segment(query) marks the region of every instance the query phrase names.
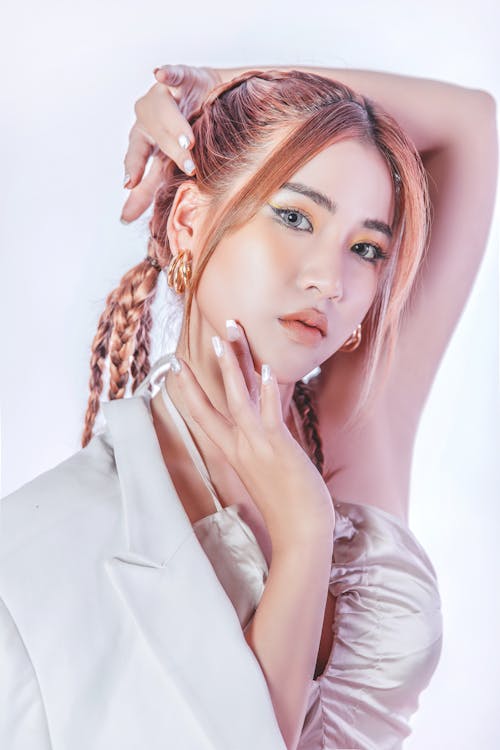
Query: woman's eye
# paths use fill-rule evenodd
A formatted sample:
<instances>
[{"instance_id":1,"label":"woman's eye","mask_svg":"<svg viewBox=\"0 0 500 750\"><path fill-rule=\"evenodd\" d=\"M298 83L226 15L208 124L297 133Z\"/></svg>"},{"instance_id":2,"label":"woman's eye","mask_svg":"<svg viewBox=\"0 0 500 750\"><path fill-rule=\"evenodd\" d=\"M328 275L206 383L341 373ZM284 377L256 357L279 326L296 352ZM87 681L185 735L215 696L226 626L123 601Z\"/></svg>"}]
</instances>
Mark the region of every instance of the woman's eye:
<instances>
[{"instance_id":1,"label":"woman's eye","mask_svg":"<svg viewBox=\"0 0 500 750\"><path fill-rule=\"evenodd\" d=\"M363 242L361 243L356 243L352 248L368 248L371 252L371 256L360 254L360 258L361 257L369 262L374 263L381 259L385 259L389 256L377 245L372 243L367 243Z\"/></svg>"},{"instance_id":2,"label":"woman's eye","mask_svg":"<svg viewBox=\"0 0 500 750\"><path fill-rule=\"evenodd\" d=\"M281 221L287 226L298 231L305 231L312 232L312 224L305 214L297 209L291 208L278 208L269 204L275 214L279 216ZM303 221L307 221L309 228L303 226Z\"/></svg>"},{"instance_id":3,"label":"woman's eye","mask_svg":"<svg viewBox=\"0 0 500 750\"><path fill-rule=\"evenodd\" d=\"M279 221L287 227L300 231L312 232L313 229L311 221L304 212L294 208L279 208L272 205L268 204L275 214L279 217ZM352 246L360 257L370 263L375 263L381 260L389 257L379 246L373 243L361 242ZM361 248L363 252L358 252L356 248ZM308 226L304 226L303 222L307 222ZM368 254L365 253L368 249Z\"/></svg>"}]
</instances>

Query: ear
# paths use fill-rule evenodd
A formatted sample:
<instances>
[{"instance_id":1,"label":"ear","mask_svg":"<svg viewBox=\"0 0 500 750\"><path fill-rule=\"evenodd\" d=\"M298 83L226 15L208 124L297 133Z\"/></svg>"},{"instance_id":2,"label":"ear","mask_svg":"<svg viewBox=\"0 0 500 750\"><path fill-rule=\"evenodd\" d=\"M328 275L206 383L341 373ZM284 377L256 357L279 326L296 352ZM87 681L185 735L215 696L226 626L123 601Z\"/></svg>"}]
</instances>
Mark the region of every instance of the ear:
<instances>
[{"instance_id":1,"label":"ear","mask_svg":"<svg viewBox=\"0 0 500 750\"><path fill-rule=\"evenodd\" d=\"M207 199L202 196L197 186L192 182L185 181L181 184L177 190L167 222L167 233L169 244L173 254L177 254L181 250L187 249L191 251L193 258L197 258L198 249L201 244L199 240L201 230L205 217L205 212L207 208Z\"/></svg>"}]
</instances>

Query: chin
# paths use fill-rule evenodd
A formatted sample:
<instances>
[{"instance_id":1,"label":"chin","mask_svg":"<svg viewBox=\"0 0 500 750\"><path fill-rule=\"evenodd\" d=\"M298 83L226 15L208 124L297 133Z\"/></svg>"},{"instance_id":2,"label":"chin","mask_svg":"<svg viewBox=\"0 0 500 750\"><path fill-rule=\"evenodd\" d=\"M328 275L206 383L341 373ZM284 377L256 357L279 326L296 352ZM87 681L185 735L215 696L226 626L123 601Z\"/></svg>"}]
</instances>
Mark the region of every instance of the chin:
<instances>
[{"instance_id":1,"label":"chin","mask_svg":"<svg viewBox=\"0 0 500 750\"><path fill-rule=\"evenodd\" d=\"M316 370L331 354L326 357L321 355L318 350L318 346L312 347L299 344L289 339L278 324L278 336L267 334L262 341L253 336L250 330L245 330L256 374L260 377L263 363L269 364L272 372L277 381L281 385L292 385Z\"/></svg>"}]
</instances>

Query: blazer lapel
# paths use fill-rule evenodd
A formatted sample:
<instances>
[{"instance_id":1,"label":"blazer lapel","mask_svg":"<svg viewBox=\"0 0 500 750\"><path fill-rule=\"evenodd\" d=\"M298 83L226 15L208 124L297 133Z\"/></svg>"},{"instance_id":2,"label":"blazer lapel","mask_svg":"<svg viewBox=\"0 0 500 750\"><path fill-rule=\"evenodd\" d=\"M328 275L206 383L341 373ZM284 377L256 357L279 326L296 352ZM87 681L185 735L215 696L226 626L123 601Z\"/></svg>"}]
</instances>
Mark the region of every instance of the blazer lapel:
<instances>
[{"instance_id":1,"label":"blazer lapel","mask_svg":"<svg viewBox=\"0 0 500 750\"><path fill-rule=\"evenodd\" d=\"M208 747L223 748L285 750L285 744L277 723L266 680L257 659L245 640L237 614L196 536L165 465L154 427L147 395L102 403L107 428L102 436L113 452L120 484L125 525L125 546L105 563L106 570L123 603L149 647L166 679L175 683L176 694L190 713L199 734L200 728L209 742Z\"/></svg>"}]
</instances>

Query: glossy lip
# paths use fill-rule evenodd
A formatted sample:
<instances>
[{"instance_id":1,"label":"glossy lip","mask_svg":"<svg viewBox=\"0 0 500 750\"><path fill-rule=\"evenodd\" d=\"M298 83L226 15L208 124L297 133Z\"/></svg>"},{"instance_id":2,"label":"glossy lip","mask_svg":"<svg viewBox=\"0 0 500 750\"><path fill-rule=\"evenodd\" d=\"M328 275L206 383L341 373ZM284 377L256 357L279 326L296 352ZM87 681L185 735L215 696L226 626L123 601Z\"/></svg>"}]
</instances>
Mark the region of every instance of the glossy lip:
<instances>
[{"instance_id":1,"label":"glossy lip","mask_svg":"<svg viewBox=\"0 0 500 750\"><path fill-rule=\"evenodd\" d=\"M280 324L286 331L290 339L301 345L303 345L316 347L322 344L323 337L319 329L315 327L307 325L298 320L286 320L278 319Z\"/></svg>"},{"instance_id":2,"label":"glossy lip","mask_svg":"<svg viewBox=\"0 0 500 750\"><path fill-rule=\"evenodd\" d=\"M307 308L302 310L288 314L279 317L279 320L290 321L299 321L307 325L316 327L324 338L327 334L328 328L328 320L326 315L314 308Z\"/></svg>"}]
</instances>

